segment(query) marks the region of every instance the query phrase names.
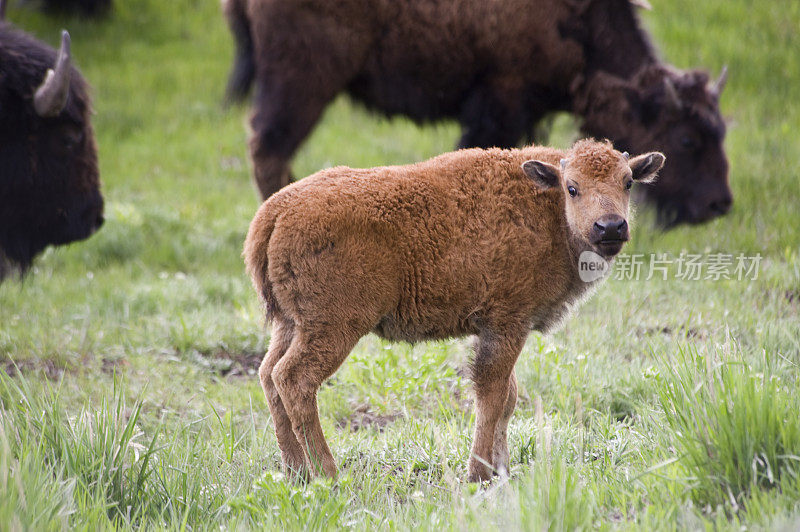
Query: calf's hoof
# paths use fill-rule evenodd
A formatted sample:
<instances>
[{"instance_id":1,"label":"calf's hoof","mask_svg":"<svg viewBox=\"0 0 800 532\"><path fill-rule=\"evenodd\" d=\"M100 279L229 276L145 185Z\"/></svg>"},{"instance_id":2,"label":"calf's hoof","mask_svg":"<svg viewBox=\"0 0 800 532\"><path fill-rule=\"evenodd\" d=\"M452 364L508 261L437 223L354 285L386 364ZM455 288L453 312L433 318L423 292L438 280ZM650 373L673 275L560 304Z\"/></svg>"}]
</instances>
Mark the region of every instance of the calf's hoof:
<instances>
[{"instance_id":1,"label":"calf's hoof","mask_svg":"<svg viewBox=\"0 0 800 532\"><path fill-rule=\"evenodd\" d=\"M493 469L482 461L475 458L471 458L468 467L468 481L471 482L479 482L478 483L491 480L493 475Z\"/></svg>"},{"instance_id":2,"label":"calf's hoof","mask_svg":"<svg viewBox=\"0 0 800 532\"><path fill-rule=\"evenodd\" d=\"M310 477L320 476L318 477L326 477L335 480L338 474L338 470L334 460L332 459L320 459L316 461L311 458L312 467L309 468Z\"/></svg>"},{"instance_id":3,"label":"calf's hoof","mask_svg":"<svg viewBox=\"0 0 800 532\"><path fill-rule=\"evenodd\" d=\"M493 459L492 459L494 470L494 474L503 477L507 477L509 474L509 464L510 458L508 448L495 448L493 452Z\"/></svg>"},{"instance_id":4,"label":"calf's hoof","mask_svg":"<svg viewBox=\"0 0 800 532\"><path fill-rule=\"evenodd\" d=\"M303 483L311 480L311 475L308 469L304 463L300 465L287 463L287 461L283 459L283 472L287 478Z\"/></svg>"}]
</instances>

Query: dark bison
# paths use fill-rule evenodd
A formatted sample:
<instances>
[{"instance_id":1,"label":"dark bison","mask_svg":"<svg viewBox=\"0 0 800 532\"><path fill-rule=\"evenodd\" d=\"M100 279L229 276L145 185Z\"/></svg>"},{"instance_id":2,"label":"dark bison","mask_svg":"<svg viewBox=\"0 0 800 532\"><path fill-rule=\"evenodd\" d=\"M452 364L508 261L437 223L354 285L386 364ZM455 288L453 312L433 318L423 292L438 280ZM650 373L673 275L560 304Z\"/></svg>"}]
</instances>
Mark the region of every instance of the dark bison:
<instances>
[{"instance_id":1,"label":"dark bison","mask_svg":"<svg viewBox=\"0 0 800 532\"><path fill-rule=\"evenodd\" d=\"M70 38L64 31L59 52L0 20L0 280L13 271L26 272L36 255L49 245L59 245L87 238L103 224L103 199L100 193L96 146L90 122L90 104L87 84L79 72L70 64ZM4 9L4 0L0 0L0 15Z\"/></svg>"},{"instance_id":2,"label":"dark bison","mask_svg":"<svg viewBox=\"0 0 800 532\"><path fill-rule=\"evenodd\" d=\"M43 0L43 7L47 12L58 13L71 13L88 16L101 16L107 14L110 10L112 4L112 0Z\"/></svg>"},{"instance_id":3,"label":"dark bison","mask_svg":"<svg viewBox=\"0 0 800 532\"><path fill-rule=\"evenodd\" d=\"M726 128L717 104L726 76L712 84L704 71L680 71L660 61L629 0L511 0L487 2L482 0L223 0L224 10L238 46L228 89L229 99L244 97L253 81L257 82L250 144L256 182L264 199L291 181L288 162L332 98L344 90L368 107L389 115L402 114L421 122L453 117L463 125L460 147L515 147L549 112L568 111L579 117L583 134L612 140L618 149L641 153L656 150L666 154L668 162L657 185L645 188L644 197L657 206L662 223L701 222L728 212L732 202L723 140Z\"/></svg>"}]
</instances>

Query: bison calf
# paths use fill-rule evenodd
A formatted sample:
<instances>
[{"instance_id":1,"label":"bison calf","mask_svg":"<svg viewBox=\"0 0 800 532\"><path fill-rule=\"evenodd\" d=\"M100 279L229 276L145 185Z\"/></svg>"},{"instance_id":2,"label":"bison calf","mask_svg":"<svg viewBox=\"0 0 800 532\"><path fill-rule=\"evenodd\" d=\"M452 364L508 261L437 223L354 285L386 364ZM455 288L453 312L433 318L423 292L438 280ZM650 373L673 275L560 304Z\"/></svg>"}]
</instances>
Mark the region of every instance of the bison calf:
<instances>
[{"instance_id":1,"label":"bison calf","mask_svg":"<svg viewBox=\"0 0 800 532\"><path fill-rule=\"evenodd\" d=\"M457 151L415 165L366 169L339 167L321 171L276 193L261 206L250 227L243 251L247 269L273 323L272 339L259 373L275 426L284 466L303 475L320 472L333 477L337 470L320 425L315 394L321 383L335 372L361 337L371 331L386 339L409 342L477 335L473 377L476 395L477 423L469 466L470 480L486 480L494 472L507 472L509 456L505 432L517 398L514 365L530 329L547 332L561 320L594 283L580 280L579 257L588 250L612 260L628 239L629 190L634 181L649 182L664 163L664 155L655 152L630 159L607 143L583 140L567 152L543 147Z\"/></svg>"}]
</instances>

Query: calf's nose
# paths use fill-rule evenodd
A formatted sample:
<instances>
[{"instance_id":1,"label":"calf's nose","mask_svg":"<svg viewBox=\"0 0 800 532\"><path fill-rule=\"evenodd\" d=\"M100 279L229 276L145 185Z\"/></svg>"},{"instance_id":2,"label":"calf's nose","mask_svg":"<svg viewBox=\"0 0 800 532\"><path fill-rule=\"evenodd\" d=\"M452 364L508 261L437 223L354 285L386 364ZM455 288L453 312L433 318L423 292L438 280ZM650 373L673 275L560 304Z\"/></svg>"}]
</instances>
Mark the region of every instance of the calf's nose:
<instances>
[{"instance_id":1,"label":"calf's nose","mask_svg":"<svg viewBox=\"0 0 800 532\"><path fill-rule=\"evenodd\" d=\"M594 223L594 230L601 241L602 240L627 240L629 237L628 225L625 219L616 215L609 215L601 218Z\"/></svg>"}]
</instances>

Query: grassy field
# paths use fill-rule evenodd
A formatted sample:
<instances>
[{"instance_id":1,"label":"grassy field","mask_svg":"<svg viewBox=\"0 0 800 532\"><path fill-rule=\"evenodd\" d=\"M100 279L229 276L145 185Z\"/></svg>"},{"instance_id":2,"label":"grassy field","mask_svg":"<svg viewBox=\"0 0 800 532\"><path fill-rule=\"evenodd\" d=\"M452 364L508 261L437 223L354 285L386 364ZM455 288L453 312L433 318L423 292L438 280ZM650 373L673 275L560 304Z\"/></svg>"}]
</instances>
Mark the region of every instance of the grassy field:
<instances>
[{"instance_id":1,"label":"grassy field","mask_svg":"<svg viewBox=\"0 0 800 532\"><path fill-rule=\"evenodd\" d=\"M62 26L71 29L75 59L94 87L97 132L107 209L107 225L87 242L48 251L25 280L0 285L0 529L120 528L445 529L797 529L800 525L800 167L800 2L652 0L655 10L643 16L665 58L680 67L704 66L716 74L727 63L731 76L721 104L730 124L727 142L735 204L730 215L701 227L682 227L665 234L653 229L651 213L641 212L628 253L761 254L756 280L611 280L553 336L531 335L517 365L522 395L510 428L512 478L482 487L465 483L473 414L469 384L462 374L470 353L467 340L403 346L366 337L319 395L323 426L340 467L339 479L300 485L283 480L271 420L254 372L270 336L240 259L241 243L258 203L249 178L244 108L224 110L220 104L233 46L215 0L119 0L109 21L54 20L12 2L7 18L52 44ZM336 164L364 166L420 160L452 148L459 133L454 123L420 129L404 120L381 121L340 98L294 161L297 176ZM576 136L571 120L560 117L550 142L566 147Z\"/></svg>"}]
</instances>

